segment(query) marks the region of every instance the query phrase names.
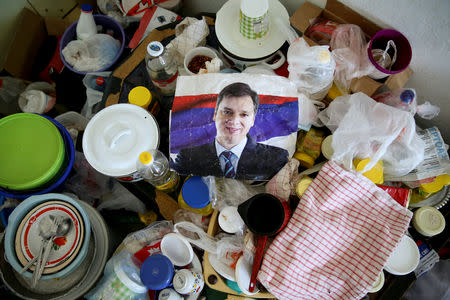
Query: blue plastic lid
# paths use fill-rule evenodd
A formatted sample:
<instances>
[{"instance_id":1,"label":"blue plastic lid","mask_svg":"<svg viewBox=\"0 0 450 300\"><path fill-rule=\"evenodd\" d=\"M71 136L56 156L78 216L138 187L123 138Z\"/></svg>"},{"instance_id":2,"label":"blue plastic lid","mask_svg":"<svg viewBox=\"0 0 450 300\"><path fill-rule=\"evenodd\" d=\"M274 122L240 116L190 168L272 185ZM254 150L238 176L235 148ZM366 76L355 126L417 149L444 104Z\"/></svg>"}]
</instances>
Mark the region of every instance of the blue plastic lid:
<instances>
[{"instance_id":1,"label":"blue plastic lid","mask_svg":"<svg viewBox=\"0 0 450 300\"><path fill-rule=\"evenodd\" d=\"M403 91L400 96L401 101L406 104L411 104L413 101L415 97L415 95L413 91L409 89L408 89L404 91Z\"/></svg>"},{"instance_id":2,"label":"blue plastic lid","mask_svg":"<svg viewBox=\"0 0 450 300\"><path fill-rule=\"evenodd\" d=\"M91 5L89 4L82 4L81 6L81 10L84 12L92 12L93 10Z\"/></svg>"},{"instance_id":3,"label":"blue plastic lid","mask_svg":"<svg viewBox=\"0 0 450 300\"><path fill-rule=\"evenodd\" d=\"M174 267L172 263L169 258L164 255L160 254L155 254L148 257L144 262L141 267L140 272L140 277L142 282L148 289L153 290L161 290L167 287L171 284L174 273Z\"/></svg>"},{"instance_id":4,"label":"blue plastic lid","mask_svg":"<svg viewBox=\"0 0 450 300\"><path fill-rule=\"evenodd\" d=\"M193 208L198 209L202 208L208 205L210 201L209 198L209 193L207 185L203 181L200 176L193 176L186 180L186 181L182 187L182 197L186 204Z\"/></svg>"}]
</instances>

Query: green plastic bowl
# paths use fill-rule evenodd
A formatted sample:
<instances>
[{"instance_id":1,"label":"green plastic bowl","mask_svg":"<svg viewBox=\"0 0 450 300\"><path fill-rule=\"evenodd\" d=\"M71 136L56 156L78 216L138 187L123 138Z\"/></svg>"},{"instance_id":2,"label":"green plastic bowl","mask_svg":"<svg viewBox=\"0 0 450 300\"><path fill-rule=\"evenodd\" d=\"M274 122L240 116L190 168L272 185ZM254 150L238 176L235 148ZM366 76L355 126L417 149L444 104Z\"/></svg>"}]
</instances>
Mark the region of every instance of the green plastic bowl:
<instances>
[{"instance_id":1,"label":"green plastic bowl","mask_svg":"<svg viewBox=\"0 0 450 300\"><path fill-rule=\"evenodd\" d=\"M12 190L25 190L38 187L46 183L54 177L60 169L64 161L65 153L65 148L62 136L55 125L47 119L37 114L23 113L19 113L0 119L0 186Z\"/></svg>"}]
</instances>

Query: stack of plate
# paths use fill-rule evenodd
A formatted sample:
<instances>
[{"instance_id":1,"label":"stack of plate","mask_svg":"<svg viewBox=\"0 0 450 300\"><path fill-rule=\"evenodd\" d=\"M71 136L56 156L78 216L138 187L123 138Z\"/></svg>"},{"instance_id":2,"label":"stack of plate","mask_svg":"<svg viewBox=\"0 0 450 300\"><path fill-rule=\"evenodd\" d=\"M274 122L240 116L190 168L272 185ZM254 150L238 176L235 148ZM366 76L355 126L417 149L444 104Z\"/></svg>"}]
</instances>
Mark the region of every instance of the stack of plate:
<instances>
[{"instance_id":1,"label":"stack of plate","mask_svg":"<svg viewBox=\"0 0 450 300\"><path fill-rule=\"evenodd\" d=\"M16 295L25 299L77 299L87 293L95 284L102 274L109 254L110 245L109 240L109 233L104 221L99 213L92 207L82 201L77 201L65 195L59 194L47 194L39 196L32 196L21 203L10 216L4 240L0 241L0 275L4 283ZM19 256L26 261L34 255L36 246L40 242L31 237L35 232L38 222L33 220L42 218L47 213L69 217L75 223L65 238L65 244L55 241L46 270L35 288L31 288L32 270L20 275L19 270L24 266Z\"/></svg>"},{"instance_id":2,"label":"stack of plate","mask_svg":"<svg viewBox=\"0 0 450 300\"><path fill-rule=\"evenodd\" d=\"M227 58L244 62L250 62L254 64L263 59L269 57L277 52L283 45L286 41L286 34L278 23L280 22L289 27L289 15L285 7L277 0L268 0L269 28L267 34L260 38L254 39L249 39L243 36L240 32L240 8L241 0L228 0L216 14L215 30L220 46L220 50L225 54Z\"/></svg>"},{"instance_id":3,"label":"stack of plate","mask_svg":"<svg viewBox=\"0 0 450 300\"><path fill-rule=\"evenodd\" d=\"M67 196L62 194L43 194L45 195L32 196L25 200L14 209L9 218L5 236L5 251L8 261L15 270L19 271L38 254L42 243L42 238L39 233L39 224L42 220L51 215L70 219L72 224L70 229L66 236L58 237L53 241L52 248L41 278L45 280L50 279L63 277L71 273L74 269L78 267L85 258L88 250L90 235L90 220L86 213L79 203ZM33 266L22 274L24 277L31 278L35 267Z\"/></svg>"},{"instance_id":4,"label":"stack of plate","mask_svg":"<svg viewBox=\"0 0 450 300\"><path fill-rule=\"evenodd\" d=\"M19 113L0 119L0 166L0 195L18 199L25 199L32 195L47 193L56 189L65 181L73 166L75 150L71 136L62 125L50 118L36 114L24 113Z\"/></svg>"}]
</instances>

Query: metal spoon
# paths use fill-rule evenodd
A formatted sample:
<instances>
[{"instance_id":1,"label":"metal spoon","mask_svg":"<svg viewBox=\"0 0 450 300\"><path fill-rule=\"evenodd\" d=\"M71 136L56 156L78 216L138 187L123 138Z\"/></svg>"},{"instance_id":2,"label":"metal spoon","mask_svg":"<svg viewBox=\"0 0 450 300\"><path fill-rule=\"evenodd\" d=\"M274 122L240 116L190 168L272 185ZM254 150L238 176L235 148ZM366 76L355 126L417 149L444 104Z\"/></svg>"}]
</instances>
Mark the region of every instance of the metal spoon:
<instances>
[{"instance_id":1,"label":"metal spoon","mask_svg":"<svg viewBox=\"0 0 450 300\"><path fill-rule=\"evenodd\" d=\"M39 235L42 237L42 241L39 253L37 256L37 260L35 269L33 273L32 282L32 288L36 285L38 278L39 280L40 275L38 275L44 253L49 241L56 233L57 227L56 220L50 215L43 218L39 223L38 227L39 231Z\"/></svg>"},{"instance_id":2,"label":"metal spoon","mask_svg":"<svg viewBox=\"0 0 450 300\"><path fill-rule=\"evenodd\" d=\"M49 255L52 248L53 240L55 237L67 235L71 229L72 225L72 221L70 218L66 218L58 217L60 218L55 218L54 220L57 225L53 235L51 236L47 242L42 259L40 263L37 276L36 283L33 280L33 284L35 287L35 285L41 276L45 267L46 266Z\"/></svg>"}]
</instances>

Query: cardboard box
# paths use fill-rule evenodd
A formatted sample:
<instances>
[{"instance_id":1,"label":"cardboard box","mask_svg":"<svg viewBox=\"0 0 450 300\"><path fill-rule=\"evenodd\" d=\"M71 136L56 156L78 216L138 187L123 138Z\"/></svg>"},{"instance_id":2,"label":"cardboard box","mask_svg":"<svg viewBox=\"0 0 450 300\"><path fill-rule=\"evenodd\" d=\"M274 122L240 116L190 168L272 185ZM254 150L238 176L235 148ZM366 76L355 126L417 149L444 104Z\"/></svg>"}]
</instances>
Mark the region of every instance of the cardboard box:
<instances>
[{"instance_id":1,"label":"cardboard box","mask_svg":"<svg viewBox=\"0 0 450 300\"><path fill-rule=\"evenodd\" d=\"M3 68L14 77L30 80L33 64L36 59L40 48L48 35L58 36L63 34L66 28L70 26L79 16L80 11L71 13L65 19L47 17L43 18L27 8L24 8L19 17L19 22L15 32L12 44L8 52Z\"/></svg>"},{"instance_id":2,"label":"cardboard box","mask_svg":"<svg viewBox=\"0 0 450 300\"><path fill-rule=\"evenodd\" d=\"M383 29L343 4L335 0L328 0L324 9L321 8L309 2L305 2L290 18L291 25L304 34L310 25L320 18L328 19L341 24L354 24L359 26L366 35L367 42L377 32ZM378 81L374 80L367 76L354 79L351 84L351 90L353 93L358 92L363 92L370 96L374 95L384 84L391 90L403 87L411 76L413 72L409 67L402 72L388 76L384 79ZM311 45L318 45L313 41L305 36L305 40Z\"/></svg>"}]
</instances>

